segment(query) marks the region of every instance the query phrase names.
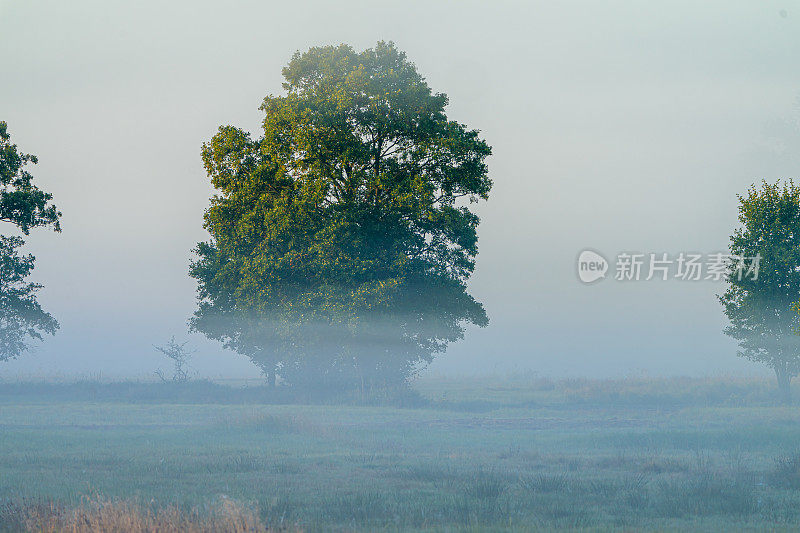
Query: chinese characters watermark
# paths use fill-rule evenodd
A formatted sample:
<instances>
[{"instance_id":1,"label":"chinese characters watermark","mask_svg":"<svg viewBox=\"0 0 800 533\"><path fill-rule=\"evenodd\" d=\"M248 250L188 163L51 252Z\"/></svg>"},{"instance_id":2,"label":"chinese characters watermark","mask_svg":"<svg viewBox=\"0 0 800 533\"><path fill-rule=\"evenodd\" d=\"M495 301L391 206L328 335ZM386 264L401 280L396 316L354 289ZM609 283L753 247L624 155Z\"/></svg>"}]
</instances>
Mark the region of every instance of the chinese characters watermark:
<instances>
[{"instance_id":1,"label":"chinese characters watermark","mask_svg":"<svg viewBox=\"0 0 800 533\"><path fill-rule=\"evenodd\" d=\"M672 279L684 281L724 281L732 275L740 280L746 278L754 281L758 279L759 269L762 257L759 253L754 258L722 253L701 254L680 252L676 256L665 253L634 253L622 252L617 255L613 270L615 280L620 281L658 280L665 281ZM610 268L608 261L600 254L592 250L584 250L579 254L577 263L579 279L585 283L592 283L606 277L606 273Z\"/></svg>"}]
</instances>

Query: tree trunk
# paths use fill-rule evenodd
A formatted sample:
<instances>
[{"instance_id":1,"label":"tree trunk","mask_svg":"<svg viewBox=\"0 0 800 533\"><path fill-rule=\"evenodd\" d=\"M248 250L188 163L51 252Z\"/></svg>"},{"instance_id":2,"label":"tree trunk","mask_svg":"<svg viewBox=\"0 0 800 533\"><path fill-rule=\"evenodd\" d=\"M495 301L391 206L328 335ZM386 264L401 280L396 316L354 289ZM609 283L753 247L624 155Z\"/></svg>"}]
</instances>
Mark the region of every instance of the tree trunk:
<instances>
[{"instance_id":1,"label":"tree trunk","mask_svg":"<svg viewBox=\"0 0 800 533\"><path fill-rule=\"evenodd\" d=\"M785 405L792 405L791 390L791 382L792 376L787 370L781 367L775 367L776 376L777 378L781 403Z\"/></svg>"}]
</instances>

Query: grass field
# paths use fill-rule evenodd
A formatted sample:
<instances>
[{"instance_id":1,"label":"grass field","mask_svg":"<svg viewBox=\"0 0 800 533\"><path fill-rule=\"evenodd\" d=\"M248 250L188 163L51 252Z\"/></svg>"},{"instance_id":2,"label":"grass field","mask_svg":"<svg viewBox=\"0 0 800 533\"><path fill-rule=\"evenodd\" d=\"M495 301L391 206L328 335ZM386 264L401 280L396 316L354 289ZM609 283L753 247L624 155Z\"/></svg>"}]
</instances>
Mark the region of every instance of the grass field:
<instances>
[{"instance_id":1,"label":"grass field","mask_svg":"<svg viewBox=\"0 0 800 533\"><path fill-rule=\"evenodd\" d=\"M166 510L212 522L220 509L232 505L266 528L310 531L583 529L588 530L796 530L800 522L800 409L776 406L771 381L716 379L559 381L523 377L477 380L423 380L415 385L422 398L415 407L267 403L256 389L227 391L217 403L208 400L220 386L198 383L180 391L163 384L83 384L68 385L0 383L0 529L36 528L32 514L120 505L155 515ZM217 522L213 529L245 530Z\"/></svg>"}]
</instances>

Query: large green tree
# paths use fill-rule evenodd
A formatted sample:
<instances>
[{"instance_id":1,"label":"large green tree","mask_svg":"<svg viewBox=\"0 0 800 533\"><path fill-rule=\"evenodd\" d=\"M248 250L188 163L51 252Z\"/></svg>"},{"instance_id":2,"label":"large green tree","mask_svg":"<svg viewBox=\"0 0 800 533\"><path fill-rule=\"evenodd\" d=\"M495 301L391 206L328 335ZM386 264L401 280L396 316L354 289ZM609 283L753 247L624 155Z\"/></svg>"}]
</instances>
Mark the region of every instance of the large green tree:
<instances>
[{"instance_id":1,"label":"large green tree","mask_svg":"<svg viewBox=\"0 0 800 533\"><path fill-rule=\"evenodd\" d=\"M199 305L190 326L250 357L272 380L276 374L292 383L361 386L404 379L432 360L449 343L463 336L465 324L487 325L485 309L467 293L466 283L476 265L478 217L468 208L471 202L487 199L491 186L485 161L492 151L476 131L446 117L447 95L433 92L411 62L391 42L358 53L347 45L320 47L295 55L283 71L286 94L263 99L263 134L256 138L236 127L224 126L202 149L204 165L217 192L204 216L212 240L200 244L190 273L198 281Z\"/></svg>"},{"instance_id":2,"label":"large green tree","mask_svg":"<svg viewBox=\"0 0 800 533\"><path fill-rule=\"evenodd\" d=\"M800 338L797 334L800 321L794 308L800 297L800 188L790 180L773 184L765 182L759 187L752 186L744 196L739 197L739 219L741 226L735 230L730 240L730 254L740 258L760 258L757 273L748 271L754 269L753 259L746 259L743 266L738 259L731 261L728 279L729 287L720 299L730 323L724 332L738 341L740 357L765 364L774 370L783 402L790 402L790 382L800 371Z\"/></svg>"},{"instance_id":3,"label":"large green tree","mask_svg":"<svg viewBox=\"0 0 800 533\"><path fill-rule=\"evenodd\" d=\"M41 285L28 282L27 279L34 267L35 258L31 255L20 255L19 250L24 243L20 236L0 236L0 361L15 358L28 349L30 340L41 340L44 334L54 334L58 328L58 322L40 307L36 297ZM52 226L55 231L61 232L59 221L61 214L51 202L52 196L34 185L32 176L26 169L27 165L38 163L35 156L23 153L11 141L6 122L0 121L0 221L14 225L23 235L28 235L33 227Z\"/></svg>"}]
</instances>

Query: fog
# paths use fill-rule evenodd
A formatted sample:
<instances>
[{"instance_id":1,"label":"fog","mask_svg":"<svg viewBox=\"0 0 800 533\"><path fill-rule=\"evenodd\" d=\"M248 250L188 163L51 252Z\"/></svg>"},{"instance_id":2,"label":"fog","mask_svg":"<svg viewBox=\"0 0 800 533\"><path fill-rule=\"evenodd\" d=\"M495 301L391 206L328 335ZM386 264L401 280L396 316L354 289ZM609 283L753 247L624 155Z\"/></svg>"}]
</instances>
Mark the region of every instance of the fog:
<instances>
[{"instance_id":1,"label":"fog","mask_svg":"<svg viewBox=\"0 0 800 533\"><path fill-rule=\"evenodd\" d=\"M800 158L797 54L800 49L800 9L784 1L676 3L592 2L404 2L395 5L347 1L334 3L41 1L0 1L0 48L2 55L0 114L21 150L40 156L33 175L63 213L63 234L34 230L26 246L37 256L35 279L46 285L39 300L61 323L61 330L33 352L0 367L3 376L144 376L165 363L153 347L174 335L197 348L193 370L204 377L259 376L257 367L198 335L188 335L186 323L195 307L195 283L186 275L193 246L206 238L201 219L212 191L200 158L200 146L224 123L257 132L263 114L257 109L264 95L281 93L281 70L294 52L318 45L347 43L360 50L389 39L406 52L433 89L450 95L449 117L479 129L494 150L488 166L495 185L488 202L480 204L480 252L470 292L485 305L491 322L488 328L471 330L428 369L433 374L480 374L530 371L549 376L756 374L767 370L736 358L736 345L721 333L726 321L715 295L724 291L724 283L711 281L614 281L613 276L588 286L577 279L575 258L588 247L612 260L619 252L708 254L725 250L736 222L737 196L753 182L796 176Z\"/></svg>"}]
</instances>

